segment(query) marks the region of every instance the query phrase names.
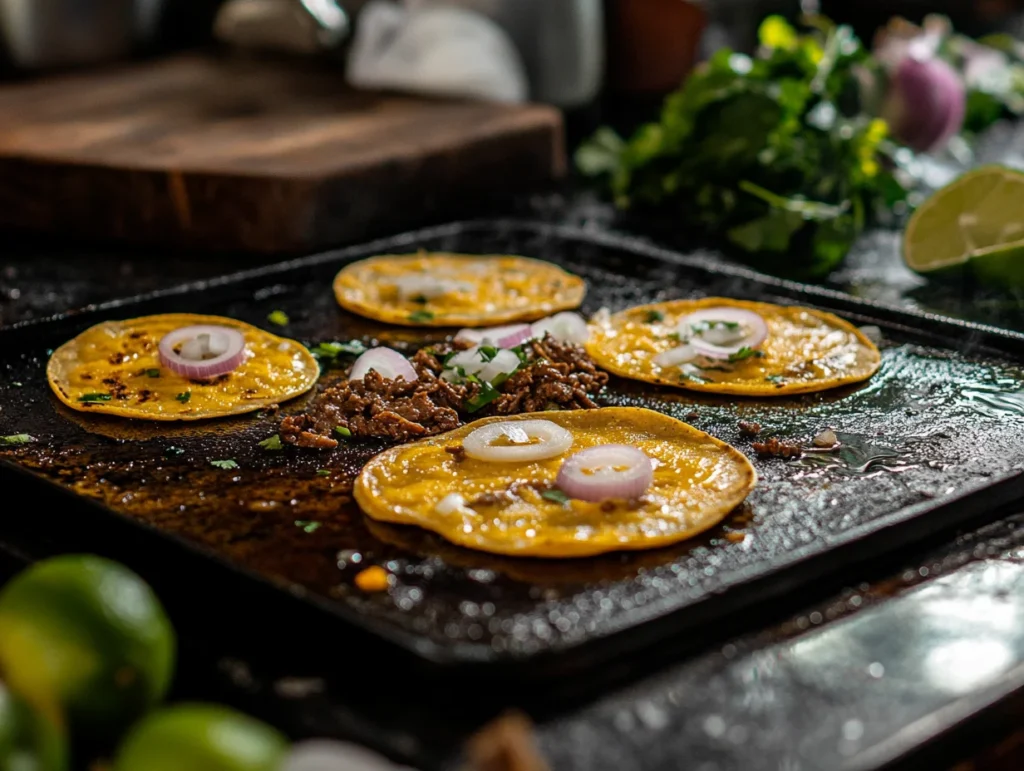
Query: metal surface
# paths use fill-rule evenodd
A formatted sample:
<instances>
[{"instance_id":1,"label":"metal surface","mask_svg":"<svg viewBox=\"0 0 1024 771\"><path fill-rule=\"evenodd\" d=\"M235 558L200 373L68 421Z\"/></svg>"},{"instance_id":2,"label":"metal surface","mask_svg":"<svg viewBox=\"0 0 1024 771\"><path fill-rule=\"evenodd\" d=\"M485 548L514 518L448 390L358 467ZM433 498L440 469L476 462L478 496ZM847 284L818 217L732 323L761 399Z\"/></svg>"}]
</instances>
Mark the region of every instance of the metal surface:
<instances>
[{"instance_id":1,"label":"metal surface","mask_svg":"<svg viewBox=\"0 0 1024 771\"><path fill-rule=\"evenodd\" d=\"M0 0L0 31L8 55L16 66L28 69L66 67L114 59L127 55L154 36L160 16L165 6L164 0Z\"/></svg>"},{"instance_id":2,"label":"metal surface","mask_svg":"<svg viewBox=\"0 0 1024 771\"><path fill-rule=\"evenodd\" d=\"M566 671L681 628L732 615L761 599L977 516L1022 493L1024 378L1020 366L1024 336L872 305L827 290L812 289L613 238L526 224L500 223L447 226L227 279L0 333L6 357L0 394L0 434L31 433L42 441L3 452L5 458L63 487L209 550L260 576L302 587L320 607L435 662L466 663L533 659L525 669L505 667L502 672ZM614 381L602 402L648 406L678 416L750 453L750 441L739 437L737 420L756 420L768 436L807 439L826 425L836 427L846 446L834 456L811 456L797 462L755 461L762 480L746 508L709 535L671 549L579 561L549 561L496 558L456 548L418 530L371 525L350 505L349 480L375 448L354 446L326 455L292 450L267 454L256 443L277 430L273 418L256 417L187 428L150 427L72 413L54 404L42 375L47 350L98 320L174 310L219 313L263 325L270 310L283 309L292 319L284 332L308 343L354 337L415 345L409 334L349 316L336 308L328 283L342 262L377 252L421 248L480 252L520 252L560 263L588 278L587 313L607 305L613 310L653 299L714 294L810 304L838 311L856 322L881 324L886 334L883 370L864 387L771 402L700 397ZM369 564L385 564L398 578L387 594L363 595L351 585L355 572ZM238 471L215 470L209 460L236 459ZM4 483L16 481L5 468Z\"/></svg>"}]
</instances>

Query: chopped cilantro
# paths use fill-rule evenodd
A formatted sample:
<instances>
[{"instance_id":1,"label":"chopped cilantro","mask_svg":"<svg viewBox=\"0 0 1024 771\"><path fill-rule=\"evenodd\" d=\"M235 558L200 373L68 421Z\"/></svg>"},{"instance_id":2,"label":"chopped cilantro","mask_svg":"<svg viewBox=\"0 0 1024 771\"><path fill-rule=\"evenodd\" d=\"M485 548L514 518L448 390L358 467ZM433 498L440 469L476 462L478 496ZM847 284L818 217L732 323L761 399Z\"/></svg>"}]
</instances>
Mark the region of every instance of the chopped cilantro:
<instances>
[{"instance_id":1,"label":"chopped cilantro","mask_svg":"<svg viewBox=\"0 0 1024 771\"><path fill-rule=\"evenodd\" d=\"M146 375L151 378L160 378L160 370L157 368L151 368L146 370Z\"/></svg>"},{"instance_id":2,"label":"chopped cilantro","mask_svg":"<svg viewBox=\"0 0 1024 771\"><path fill-rule=\"evenodd\" d=\"M541 493L542 498L564 505L570 500L566 494L560 490L556 489L550 489L552 490L547 490Z\"/></svg>"},{"instance_id":3,"label":"chopped cilantro","mask_svg":"<svg viewBox=\"0 0 1024 771\"><path fill-rule=\"evenodd\" d=\"M489 362L493 360L498 353L498 348L491 346L481 346L479 349L479 354L484 362Z\"/></svg>"},{"instance_id":4,"label":"chopped cilantro","mask_svg":"<svg viewBox=\"0 0 1024 771\"><path fill-rule=\"evenodd\" d=\"M267 317L268 322L278 326L286 326L290 321L288 315L282 311L278 310L273 310Z\"/></svg>"},{"instance_id":5,"label":"chopped cilantro","mask_svg":"<svg viewBox=\"0 0 1024 771\"><path fill-rule=\"evenodd\" d=\"M278 451L283 449L283 445L278 433L268 438L259 442L259 446L265 450L272 451Z\"/></svg>"},{"instance_id":6,"label":"chopped cilantro","mask_svg":"<svg viewBox=\"0 0 1024 771\"><path fill-rule=\"evenodd\" d=\"M676 342L682 342L682 337L679 332L673 332L668 335L667 338Z\"/></svg>"},{"instance_id":7,"label":"chopped cilantro","mask_svg":"<svg viewBox=\"0 0 1024 771\"><path fill-rule=\"evenodd\" d=\"M331 472L330 470L326 469L320 469L316 471L317 476L325 477L330 476Z\"/></svg>"},{"instance_id":8,"label":"chopped cilantro","mask_svg":"<svg viewBox=\"0 0 1024 771\"><path fill-rule=\"evenodd\" d=\"M731 321L719 320L704 320L695 324L691 324L691 329L694 335L700 335L713 329L721 327L729 331L738 331L740 328L740 323Z\"/></svg>"},{"instance_id":9,"label":"chopped cilantro","mask_svg":"<svg viewBox=\"0 0 1024 771\"><path fill-rule=\"evenodd\" d=\"M415 322L424 322L434 319L435 314L433 312L423 309L415 311L409 315L408 320Z\"/></svg>"},{"instance_id":10,"label":"chopped cilantro","mask_svg":"<svg viewBox=\"0 0 1024 771\"><path fill-rule=\"evenodd\" d=\"M211 460L210 463L214 467L225 470L237 469L238 465L236 461L232 459L226 459L224 460Z\"/></svg>"},{"instance_id":11,"label":"chopped cilantro","mask_svg":"<svg viewBox=\"0 0 1024 771\"><path fill-rule=\"evenodd\" d=\"M770 375L765 378L766 381L771 382L777 384L783 383L785 379L782 375Z\"/></svg>"},{"instance_id":12,"label":"chopped cilantro","mask_svg":"<svg viewBox=\"0 0 1024 771\"><path fill-rule=\"evenodd\" d=\"M321 523L317 521L296 520L294 523L296 527L298 527L307 533L312 533L321 527Z\"/></svg>"},{"instance_id":13,"label":"chopped cilantro","mask_svg":"<svg viewBox=\"0 0 1024 771\"><path fill-rule=\"evenodd\" d=\"M186 403L190 400L191 396L191 391L187 391L177 394L175 398L180 402Z\"/></svg>"},{"instance_id":14,"label":"chopped cilantro","mask_svg":"<svg viewBox=\"0 0 1024 771\"><path fill-rule=\"evenodd\" d=\"M13 381L11 385L14 387L21 388L23 385L23 383L19 381Z\"/></svg>"},{"instance_id":15,"label":"chopped cilantro","mask_svg":"<svg viewBox=\"0 0 1024 771\"><path fill-rule=\"evenodd\" d=\"M344 438L351 438L352 434L351 430L346 427L341 426L337 426L334 430L337 434Z\"/></svg>"},{"instance_id":16,"label":"chopped cilantro","mask_svg":"<svg viewBox=\"0 0 1024 771\"><path fill-rule=\"evenodd\" d=\"M28 434L16 434L7 436L0 437L0 445L7 445L7 446L24 444L36 441L35 438Z\"/></svg>"},{"instance_id":17,"label":"chopped cilantro","mask_svg":"<svg viewBox=\"0 0 1024 771\"><path fill-rule=\"evenodd\" d=\"M103 402L110 401L112 397L110 393L89 393L83 395L78 398L78 402Z\"/></svg>"},{"instance_id":18,"label":"chopped cilantro","mask_svg":"<svg viewBox=\"0 0 1024 771\"><path fill-rule=\"evenodd\" d=\"M310 349L310 353L324 366L328 366L334 363L339 357L346 356L359 356L367 350L366 346L359 340L351 340L347 343L337 342L323 342Z\"/></svg>"},{"instance_id":19,"label":"chopped cilantro","mask_svg":"<svg viewBox=\"0 0 1024 771\"><path fill-rule=\"evenodd\" d=\"M736 352L730 355L728 359L730 363L738 362L752 357L757 358L761 358L765 355L761 351L748 347L742 347Z\"/></svg>"},{"instance_id":20,"label":"chopped cilantro","mask_svg":"<svg viewBox=\"0 0 1024 771\"><path fill-rule=\"evenodd\" d=\"M177 457L183 455L185 451L181 448L176 446L168 446L164 452L165 456L172 457Z\"/></svg>"},{"instance_id":21,"label":"chopped cilantro","mask_svg":"<svg viewBox=\"0 0 1024 771\"><path fill-rule=\"evenodd\" d=\"M502 394L490 383L480 380L474 376L470 376L470 382L476 382L480 384L481 390L479 394L473 398L467 401L465 406L468 413L472 413L476 412L494 401Z\"/></svg>"},{"instance_id":22,"label":"chopped cilantro","mask_svg":"<svg viewBox=\"0 0 1024 771\"><path fill-rule=\"evenodd\" d=\"M646 314L646 319L647 323L654 323L658 322L663 321L665 317L663 313L657 310L649 310Z\"/></svg>"},{"instance_id":23,"label":"chopped cilantro","mask_svg":"<svg viewBox=\"0 0 1024 771\"><path fill-rule=\"evenodd\" d=\"M423 305L427 304L428 298L422 294L412 297L412 302Z\"/></svg>"},{"instance_id":24,"label":"chopped cilantro","mask_svg":"<svg viewBox=\"0 0 1024 771\"><path fill-rule=\"evenodd\" d=\"M514 347L515 348L510 349L517 355L520 360L521 364L524 365L528 363L529 358L525 344Z\"/></svg>"}]
</instances>

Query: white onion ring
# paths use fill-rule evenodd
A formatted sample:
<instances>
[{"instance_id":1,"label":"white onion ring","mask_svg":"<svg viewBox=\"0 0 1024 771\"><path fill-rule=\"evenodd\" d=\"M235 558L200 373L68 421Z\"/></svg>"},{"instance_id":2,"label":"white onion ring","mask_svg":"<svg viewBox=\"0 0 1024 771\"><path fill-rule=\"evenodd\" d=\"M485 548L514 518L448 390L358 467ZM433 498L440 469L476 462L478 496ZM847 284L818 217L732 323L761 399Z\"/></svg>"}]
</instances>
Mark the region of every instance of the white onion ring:
<instances>
[{"instance_id":1,"label":"white onion ring","mask_svg":"<svg viewBox=\"0 0 1024 771\"><path fill-rule=\"evenodd\" d=\"M744 348L756 349L765 341L769 332L767 324L760 315L746 309L724 306L718 307L706 308L688 315L680 320L678 328L681 338L688 341L702 355L716 359L727 359ZM711 321L735 322L751 330L743 338L729 345L720 345L706 341L692 334L692 327L702 322Z\"/></svg>"},{"instance_id":2,"label":"white onion ring","mask_svg":"<svg viewBox=\"0 0 1024 771\"><path fill-rule=\"evenodd\" d=\"M366 351L355 360L348 380L362 380L371 369L379 373L383 378L393 380L402 378L409 382L418 381L418 375L416 371L406 358L394 350L383 347L377 347Z\"/></svg>"},{"instance_id":3,"label":"white onion ring","mask_svg":"<svg viewBox=\"0 0 1024 771\"><path fill-rule=\"evenodd\" d=\"M158 349L161 364L177 374L190 379L208 379L232 372L245 361L245 338L241 332L229 327L214 325L195 325L177 329L165 335L159 342ZM206 336L205 343L199 341L201 335ZM174 350L180 345L181 351Z\"/></svg>"},{"instance_id":4,"label":"white onion ring","mask_svg":"<svg viewBox=\"0 0 1024 771\"><path fill-rule=\"evenodd\" d=\"M504 421L487 424L471 432L463 441L463 447L469 457L487 462L525 462L542 460L563 454L572 446L573 436L568 430L548 420ZM493 443L500 439L513 443L498 445Z\"/></svg>"},{"instance_id":5,"label":"white onion ring","mask_svg":"<svg viewBox=\"0 0 1024 771\"><path fill-rule=\"evenodd\" d=\"M608 444L589 448L573 455L562 464L556 480L556 487L571 498L592 502L597 502L613 499L628 499L640 497L653 483L654 468L652 460L647 454L632 446L617 444Z\"/></svg>"},{"instance_id":6,"label":"white onion ring","mask_svg":"<svg viewBox=\"0 0 1024 771\"><path fill-rule=\"evenodd\" d=\"M653 357L654 363L661 367L666 368L676 367L689 362L698 357L699 353L693 345L686 344L662 352Z\"/></svg>"},{"instance_id":7,"label":"white onion ring","mask_svg":"<svg viewBox=\"0 0 1024 771\"><path fill-rule=\"evenodd\" d=\"M533 336L537 338L543 338L545 333L550 334L556 340L578 344L584 344L589 340L590 332L587 322L583 317L576 313L566 311L538 321L532 325Z\"/></svg>"},{"instance_id":8,"label":"white onion ring","mask_svg":"<svg viewBox=\"0 0 1024 771\"><path fill-rule=\"evenodd\" d=\"M532 338L533 332L530 324L514 324L484 329L462 329L456 335L455 340L465 340L478 345L487 342L498 348L513 348Z\"/></svg>"}]
</instances>

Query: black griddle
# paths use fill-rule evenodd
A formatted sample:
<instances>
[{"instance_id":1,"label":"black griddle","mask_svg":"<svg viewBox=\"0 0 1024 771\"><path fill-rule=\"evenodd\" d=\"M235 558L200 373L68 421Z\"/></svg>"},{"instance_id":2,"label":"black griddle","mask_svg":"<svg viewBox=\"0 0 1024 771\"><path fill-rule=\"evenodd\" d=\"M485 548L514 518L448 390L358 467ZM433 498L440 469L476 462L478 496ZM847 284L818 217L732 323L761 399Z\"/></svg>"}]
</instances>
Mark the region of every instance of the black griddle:
<instances>
[{"instance_id":1,"label":"black griddle","mask_svg":"<svg viewBox=\"0 0 1024 771\"><path fill-rule=\"evenodd\" d=\"M738 614L836 571L984 515L1024 494L1024 335L886 306L614 237L536 223L502 221L457 223L113 303L0 331L0 436L28 432L39 442L0 449L5 530L37 533L123 560L142 570L171 605L218 617L258 617L263 630L375 654L428 672L517 679L567 675L685 629L698 644L702 625ZM351 502L351 479L381 445L351 443L331 452L262 450L257 443L276 432L279 416L261 415L182 426L144 424L68 411L53 397L43 375L48 351L98 321L167 312L199 312L235 317L307 343L357 338L406 350L438 340L440 333L389 327L344 313L335 303L329 283L342 264L374 254L420 250L523 254L558 263L588 280L584 313L676 298L716 295L812 306L835 312L858 324L879 326L884 333L882 370L866 384L818 394L768 400L722 398L613 379L599 402L657 409L731 443L753 459L761 481L743 508L706 535L668 549L577 560L514 559L463 550L421 530L369 522ZM836 453L809 453L798 461L759 460L737 422L760 422L763 436L807 442L824 427L835 429L844 444ZM353 586L356 572L375 563L397 576L388 593L365 594ZM283 329L266 321L275 309L291 317ZM238 470L216 469L209 460L235 459ZM36 505L13 506L30 495ZM283 413L302 409L301 398Z\"/></svg>"}]
</instances>

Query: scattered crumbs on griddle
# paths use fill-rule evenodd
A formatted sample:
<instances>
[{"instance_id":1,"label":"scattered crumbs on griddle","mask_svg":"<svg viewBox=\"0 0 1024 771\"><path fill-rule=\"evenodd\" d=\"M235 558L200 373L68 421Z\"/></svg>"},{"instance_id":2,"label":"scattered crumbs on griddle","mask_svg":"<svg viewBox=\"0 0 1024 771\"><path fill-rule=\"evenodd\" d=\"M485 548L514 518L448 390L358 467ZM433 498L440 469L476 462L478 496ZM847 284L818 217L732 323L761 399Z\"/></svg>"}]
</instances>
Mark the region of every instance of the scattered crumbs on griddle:
<instances>
[{"instance_id":1,"label":"scattered crumbs on griddle","mask_svg":"<svg viewBox=\"0 0 1024 771\"><path fill-rule=\"evenodd\" d=\"M214 467L225 470L230 470L239 468L239 467L236 461L232 459L225 459L221 460L211 460L210 463Z\"/></svg>"},{"instance_id":2,"label":"scattered crumbs on griddle","mask_svg":"<svg viewBox=\"0 0 1024 771\"><path fill-rule=\"evenodd\" d=\"M747 534L740 532L733 531L731 532L726 532L723 537L728 541L735 543L741 543L747 538Z\"/></svg>"},{"instance_id":3,"label":"scattered crumbs on griddle","mask_svg":"<svg viewBox=\"0 0 1024 771\"><path fill-rule=\"evenodd\" d=\"M487 724L468 740L465 747L465 754L468 761L468 771L550 771L550 767L539 751L530 719L519 711L509 711Z\"/></svg>"},{"instance_id":4,"label":"scattered crumbs on griddle","mask_svg":"<svg viewBox=\"0 0 1024 771\"><path fill-rule=\"evenodd\" d=\"M685 415L685 420L695 420L699 418L699 411L693 410Z\"/></svg>"},{"instance_id":5,"label":"scattered crumbs on griddle","mask_svg":"<svg viewBox=\"0 0 1024 771\"><path fill-rule=\"evenodd\" d=\"M753 443L753 448L758 455L762 457L792 458L801 456L803 449L801 444L794 442L783 441L776 438L771 438L763 442L757 442Z\"/></svg>"},{"instance_id":6,"label":"scattered crumbs on griddle","mask_svg":"<svg viewBox=\"0 0 1024 771\"><path fill-rule=\"evenodd\" d=\"M744 421L740 420L738 424L740 435L746 437L753 437L759 435L762 429L761 424L754 422Z\"/></svg>"},{"instance_id":7,"label":"scattered crumbs on griddle","mask_svg":"<svg viewBox=\"0 0 1024 771\"><path fill-rule=\"evenodd\" d=\"M831 428L819 432L813 439L812 443L814 447L822 449L832 449L838 446L839 442L837 435Z\"/></svg>"},{"instance_id":8,"label":"scattered crumbs on griddle","mask_svg":"<svg viewBox=\"0 0 1024 771\"><path fill-rule=\"evenodd\" d=\"M456 462L462 462L466 457L466 452L463 446L461 444L457 445L449 446L445 448L445 452L450 454Z\"/></svg>"},{"instance_id":9,"label":"scattered crumbs on griddle","mask_svg":"<svg viewBox=\"0 0 1024 771\"><path fill-rule=\"evenodd\" d=\"M275 434L259 442L258 445L263 449L269 451L279 451L283 449L283 445L279 434Z\"/></svg>"},{"instance_id":10,"label":"scattered crumbs on griddle","mask_svg":"<svg viewBox=\"0 0 1024 771\"><path fill-rule=\"evenodd\" d=\"M356 575L355 580L356 586L361 590L367 592L378 592L387 590L390 585L390 576L386 570L379 566L372 566L363 570Z\"/></svg>"},{"instance_id":11,"label":"scattered crumbs on griddle","mask_svg":"<svg viewBox=\"0 0 1024 771\"><path fill-rule=\"evenodd\" d=\"M290 320L287 314L280 310L274 310L266 317L269 323L279 326L284 326L288 324Z\"/></svg>"}]
</instances>

